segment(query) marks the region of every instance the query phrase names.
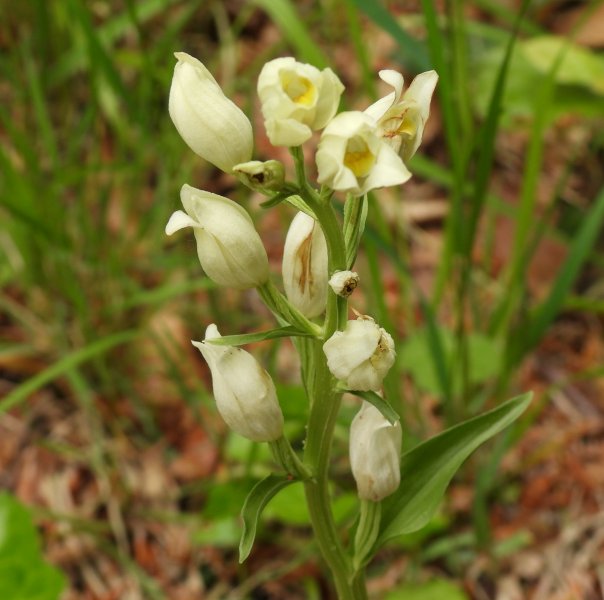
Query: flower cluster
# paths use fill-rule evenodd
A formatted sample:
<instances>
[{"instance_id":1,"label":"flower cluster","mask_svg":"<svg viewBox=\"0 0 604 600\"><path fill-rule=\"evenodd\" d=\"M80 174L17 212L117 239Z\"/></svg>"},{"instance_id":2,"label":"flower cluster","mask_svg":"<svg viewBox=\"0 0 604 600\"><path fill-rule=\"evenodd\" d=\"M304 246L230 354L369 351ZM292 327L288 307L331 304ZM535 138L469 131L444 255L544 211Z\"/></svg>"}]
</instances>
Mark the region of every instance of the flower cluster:
<instances>
[{"instance_id":1,"label":"flower cluster","mask_svg":"<svg viewBox=\"0 0 604 600\"><path fill-rule=\"evenodd\" d=\"M438 75L433 71L420 74L404 93L402 74L387 69L378 75L394 90L364 110L336 113L344 87L332 69L320 70L289 57L272 60L262 68L257 85L267 135L272 145L289 147L298 158L297 183L287 182L285 166L277 160L253 160L253 134L250 120L223 92L204 64L187 54L178 53L169 99L169 113L179 133L192 151L225 172L234 175L250 188L268 196L273 204L285 200L298 209L285 239L282 264L283 296L271 282L266 251L247 211L230 199L185 185L181 189L182 210L174 211L165 229L168 235L187 227L193 228L199 260L207 276L218 285L241 289L256 288L282 324L305 329L300 335L319 337L323 353L320 359L332 375L332 394L348 391L376 395L395 360L394 339L369 316L361 315L347 322L337 316L360 280L356 272L345 270L353 265L336 264L336 245L345 243L342 234L338 243L325 227L321 210L334 192L345 192L351 201L374 189L402 184L412 176L405 164L420 145ZM282 443L284 420L272 379L250 353L224 344L215 324L208 326L203 342L192 342L201 352L212 372L213 390L218 410L231 430L254 441ZM351 465L361 499L377 502L398 487L401 443L401 424L391 424L373 405L365 402L352 424L350 436ZM297 149L316 133L321 131L315 158L321 194L305 180L302 153ZM356 256L356 248L341 250L340 255Z\"/></svg>"}]
</instances>

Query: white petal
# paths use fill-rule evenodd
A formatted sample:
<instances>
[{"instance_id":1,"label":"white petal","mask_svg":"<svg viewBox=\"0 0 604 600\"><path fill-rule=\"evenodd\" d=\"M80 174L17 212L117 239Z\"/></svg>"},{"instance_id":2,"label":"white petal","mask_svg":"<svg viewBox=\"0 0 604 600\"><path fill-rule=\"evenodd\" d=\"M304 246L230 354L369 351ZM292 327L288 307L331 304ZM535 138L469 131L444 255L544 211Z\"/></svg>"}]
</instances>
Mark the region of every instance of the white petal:
<instances>
[{"instance_id":1,"label":"white petal","mask_svg":"<svg viewBox=\"0 0 604 600\"><path fill-rule=\"evenodd\" d=\"M299 146L308 140L313 135L310 127L292 118L282 119L276 119L270 118L265 121L265 127L271 144L275 146L281 146L292 147Z\"/></svg>"},{"instance_id":2,"label":"white petal","mask_svg":"<svg viewBox=\"0 0 604 600\"><path fill-rule=\"evenodd\" d=\"M363 183L361 190L363 194L373 189L401 184L410 179L411 174L403 162L394 149L384 142L382 142L376 162L376 164Z\"/></svg>"},{"instance_id":3,"label":"white petal","mask_svg":"<svg viewBox=\"0 0 604 600\"><path fill-rule=\"evenodd\" d=\"M165 228L165 232L167 235L171 235L177 231L187 227L199 228L200 224L184 212L180 210L176 210L171 216Z\"/></svg>"},{"instance_id":4,"label":"white petal","mask_svg":"<svg viewBox=\"0 0 604 600\"><path fill-rule=\"evenodd\" d=\"M381 70L379 73L380 78L394 89L391 93L377 101L366 109L364 112L369 115L377 121L395 104L400 100L402 93L404 83L404 79L402 75L396 71L392 70Z\"/></svg>"}]
</instances>

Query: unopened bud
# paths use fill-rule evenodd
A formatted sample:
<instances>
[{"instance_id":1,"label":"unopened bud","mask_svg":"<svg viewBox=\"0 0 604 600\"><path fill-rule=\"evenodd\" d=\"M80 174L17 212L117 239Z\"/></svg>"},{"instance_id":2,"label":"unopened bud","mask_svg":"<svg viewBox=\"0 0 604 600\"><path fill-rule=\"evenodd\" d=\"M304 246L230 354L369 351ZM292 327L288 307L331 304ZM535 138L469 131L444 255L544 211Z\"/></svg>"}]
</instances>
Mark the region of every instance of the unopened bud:
<instances>
[{"instance_id":1,"label":"unopened bud","mask_svg":"<svg viewBox=\"0 0 604 600\"><path fill-rule=\"evenodd\" d=\"M399 420L393 425L374 406L367 402L363 402L361 409L352 422L350 432L350 442L349 446L351 469L357 485L358 494L361 499L377 502L396 491L400 483L400 458L402 442L402 432Z\"/></svg>"},{"instance_id":2,"label":"unopened bud","mask_svg":"<svg viewBox=\"0 0 604 600\"><path fill-rule=\"evenodd\" d=\"M166 234L171 235L178 230L188 227L193 228L197 244L198 256L202 267L210 279L219 285L241 289L257 287L268 281L269 271L267 254L250 216L241 206L224 197L194 188L185 184L181 191L181 198L185 212L179 210L173 213L166 227Z\"/></svg>"},{"instance_id":3,"label":"unopened bud","mask_svg":"<svg viewBox=\"0 0 604 600\"><path fill-rule=\"evenodd\" d=\"M285 292L288 299L302 314L309 318L317 317L325 310L327 298L328 270L328 257L326 241L322 230L318 222L303 212L299 212L294 218L290 226L285 242L282 266L282 272Z\"/></svg>"},{"instance_id":4,"label":"unopened bud","mask_svg":"<svg viewBox=\"0 0 604 600\"><path fill-rule=\"evenodd\" d=\"M213 391L218 411L231 429L244 437L257 442L266 442L278 440L283 434L283 415L279 405L274 384L269 374L261 366L251 354L239 348L213 344L209 341L221 337L216 325L212 324L207 328L204 341L191 343L199 349L208 364L212 374Z\"/></svg>"},{"instance_id":5,"label":"unopened bud","mask_svg":"<svg viewBox=\"0 0 604 600\"><path fill-rule=\"evenodd\" d=\"M350 296L359 283L359 277L357 273L352 271L336 271L329 280L329 284L336 295L346 298Z\"/></svg>"},{"instance_id":6,"label":"unopened bud","mask_svg":"<svg viewBox=\"0 0 604 600\"><path fill-rule=\"evenodd\" d=\"M259 161L250 161L233 166L233 171L240 181L253 190L263 193L268 193L281 190L283 186L285 177L284 168L283 164L275 159L263 162Z\"/></svg>"}]
</instances>

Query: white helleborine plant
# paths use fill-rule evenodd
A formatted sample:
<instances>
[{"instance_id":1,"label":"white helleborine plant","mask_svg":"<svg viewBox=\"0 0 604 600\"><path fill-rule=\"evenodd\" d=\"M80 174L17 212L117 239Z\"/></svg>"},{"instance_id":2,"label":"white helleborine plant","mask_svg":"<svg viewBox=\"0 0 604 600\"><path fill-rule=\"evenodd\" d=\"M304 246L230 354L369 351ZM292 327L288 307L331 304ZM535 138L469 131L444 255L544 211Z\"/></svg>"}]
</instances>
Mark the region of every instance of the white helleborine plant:
<instances>
[{"instance_id":1,"label":"white helleborine plant","mask_svg":"<svg viewBox=\"0 0 604 600\"><path fill-rule=\"evenodd\" d=\"M311 217L303 212L299 212L294 218L290 226L285 242L282 265L282 270L284 289L288 300L304 315L309 318L314 318L324 312L326 306L328 285L328 255L326 241L320 225Z\"/></svg>"},{"instance_id":2,"label":"white helleborine plant","mask_svg":"<svg viewBox=\"0 0 604 600\"><path fill-rule=\"evenodd\" d=\"M377 502L396 491L400 482L400 459L402 443L402 431L399 420L393 425L372 405L365 401L352 422L350 432L349 446L351 469L357 485L358 494L361 499Z\"/></svg>"},{"instance_id":3,"label":"white helleborine plant","mask_svg":"<svg viewBox=\"0 0 604 600\"><path fill-rule=\"evenodd\" d=\"M318 172L318 182L338 191L348 192L354 195L362 195L373 189L401 184L410 178L411 174L395 150L385 142L378 132L375 120L368 115L358 111L342 112L331 121L322 133L316 156Z\"/></svg>"},{"instance_id":4,"label":"white helleborine plant","mask_svg":"<svg viewBox=\"0 0 604 600\"><path fill-rule=\"evenodd\" d=\"M252 355L239 348L217 345L208 342L221 336L215 324L211 324L207 328L203 342L192 341L193 345L199 349L211 370L213 391L218 411L231 429L244 437L257 442L268 442L278 440L283 434L283 415L279 405L274 384L270 376Z\"/></svg>"},{"instance_id":5,"label":"white helleborine plant","mask_svg":"<svg viewBox=\"0 0 604 600\"><path fill-rule=\"evenodd\" d=\"M431 98L438 80L438 76L434 70L418 74L403 95L403 75L393 70L383 70L378 73L382 80L392 87L393 91L363 111L377 121L379 134L402 156L405 163L414 155L422 140L425 124L429 116Z\"/></svg>"},{"instance_id":6,"label":"white helleborine plant","mask_svg":"<svg viewBox=\"0 0 604 600\"><path fill-rule=\"evenodd\" d=\"M348 320L344 331L336 331L322 346L327 359L327 365L331 373L338 379L344 382L350 390L363 391L376 391L380 390L384 378L395 361L394 343L392 337L371 318L363 315L355 320Z\"/></svg>"},{"instance_id":7,"label":"white helleborine plant","mask_svg":"<svg viewBox=\"0 0 604 600\"><path fill-rule=\"evenodd\" d=\"M230 172L235 165L250 161L253 149L253 137L251 123L247 117L224 93L212 75L200 61L182 51L174 54L178 61L175 67L169 98L169 113L180 135L191 149L200 156L226 172Z\"/></svg>"},{"instance_id":8,"label":"white helleborine plant","mask_svg":"<svg viewBox=\"0 0 604 600\"><path fill-rule=\"evenodd\" d=\"M257 90L261 101L266 131L272 145L293 147L301 145L311 137L313 130L322 129L335 115L344 87L333 71L328 68L320 71L314 66L298 62L291 57L273 59L265 64L259 76Z\"/></svg>"},{"instance_id":9,"label":"white helleborine plant","mask_svg":"<svg viewBox=\"0 0 604 600\"><path fill-rule=\"evenodd\" d=\"M185 184L181 190L181 200L185 211L178 210L171 215L165 230L168 235L187 227L192 227L196 239L198 256L202 267L207 275L218 285L242 289L257 287L268 281L269 267L266 251L249 215L242 207L227 198L208 192L197 189Z\"/></svg>"}]
</instances>

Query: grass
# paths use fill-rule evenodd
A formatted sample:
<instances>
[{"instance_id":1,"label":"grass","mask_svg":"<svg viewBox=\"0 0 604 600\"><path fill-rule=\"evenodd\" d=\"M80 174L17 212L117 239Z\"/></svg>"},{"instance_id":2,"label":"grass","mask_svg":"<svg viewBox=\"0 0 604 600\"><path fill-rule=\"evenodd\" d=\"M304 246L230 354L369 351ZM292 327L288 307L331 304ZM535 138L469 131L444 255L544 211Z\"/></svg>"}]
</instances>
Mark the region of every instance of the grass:
<instances>
[{"instance_id":1,"label":"grass","mask_svg":"<svg viewBox=\"0 0 604 600\"><path fill-rule=\"evenodd\" d=\"M602 264L596 260L604 215L604 191L598 190L586 200L579 224L572 232L561 228L554 217L564 199L553 195L544 209L538 201L556 94L566 87L556 76L561 57L541 79L540 93L533 98L527 151L515 198L503 200L496 176L507 85L515 76L512 55L519 43L543 32L528 1L517 16L487 0L475 3L492 18L489 29L465 16L462 2L450 0L446 14L437 14L431 1L422 2L425 37L420 39L380 3L347 0L300 7L288 0L256 0L234 15L229 3L168 0L126 1L92 5L81 0L49 3L37 0L3 15L0 32L12 50L0 54L3 103L0 119L3 143L0 147L0 311L7 334L0 356L30 357L40 363L36 373L11 375L9 389L0 403L0 410L28 414L45 388L96 420L95 449L102 454L116 428L142 445L154 443L161 433L141 382L151 370L139 357L147 352L155 357L153 366L172 381L165 389L199 411L197 397L207 398L200 382L191 383L190 355L179 357L181 339L159 336L154 323L174 313L185 330L179 337L201 337L205 322L228 322L229 333L251 329L248 296L230 296L225 304L199 272L192 243L169 243L162 231L169 215L178 205L178 189L185 180L230 196L242 194L191 155L170 124L166 108L174 51L184 48L199 55L224 76L223 86L251 108L255 75L272 50L248 42L263 19L271 20L286 40L278 49L321 67L332 66L341 47L358 66L360 84L349 97L376 99L375 58L366 38L368 25L395 40L392 68L400 62L413 72L435 67L439 74L439 108L447 151L414 157L411 169L449 199L443 248L432 294L426 296L415 282L409 262L409 231L401 231L376 210L380 203L372 199L362 265L369 306L383 326L410 334L426 326L427 346L443 415L449 423L458 422L488 402L498 402L517 386L518 366L538 347L561 312L571 310L602 314L602 298L585 298L575 284L588 265L602 281ZM567 255L544 300L531 299L528 267L542 238L553 238L565 244ZM415 384L408 365L399 364L386 381L386 392L407 419L411 440L421 437L417 419L425 393ZM472 44L500 44L504 49L483 119L473 106L475 59ZM478 331L505 348L505 365L496 376L475 387L470 377L473 367L470 337ZM504 216L514 222L511 257L501 274L496 273L485 244L482 227ZM485 518L494 481L489 477L512 440L484 459L475 516L478 541L489 541ZM387 286L381 266L386 258L393 261L401 298L395 315L385 301ZM103 419L126 398L137 417L132 423L110 424ZM326 23L339 30L340 45L329 42ZM538 228L535 222L539 212L553 217ZM448 353L444 337L454 333L454 350ZM402 394L401 378L409 381L413 391ZM594 139L594 153L602 151L602 140ZM241 74L241 59L251 66ZM492 296L484 307L485 287ZM104 410L89 410L96 403Z\"/></svg>"}]
</instances>

